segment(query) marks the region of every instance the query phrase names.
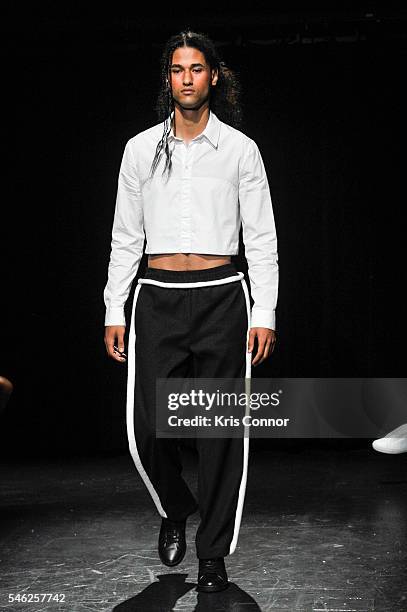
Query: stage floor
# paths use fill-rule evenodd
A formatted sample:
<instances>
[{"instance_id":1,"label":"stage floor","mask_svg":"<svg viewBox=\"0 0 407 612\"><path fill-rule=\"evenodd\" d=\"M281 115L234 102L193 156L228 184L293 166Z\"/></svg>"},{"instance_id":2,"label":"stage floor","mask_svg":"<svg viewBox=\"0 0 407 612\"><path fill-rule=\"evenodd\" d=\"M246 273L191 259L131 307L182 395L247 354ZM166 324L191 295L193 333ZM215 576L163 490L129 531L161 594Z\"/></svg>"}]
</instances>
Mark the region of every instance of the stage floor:
<instances>
[{"instance_id":1,"label":"stage floor","mask_svg":"<svg viewBox=\"0 0 407 612\"><path fill-rule=\"evenodd\" d=\"M251 452L245 504L237 550L225 560L231 584L225 592L211 594L196 593L197 563L194 540L199 518L198 513L189 518L187 526L188 549L184 561L174 569L164 566L158 558L157 543L161 519L129 455L11 462L1 466L0 610L85 612L126 611L175 611L210 610L302 612L354 611L407 612L407 454L392 456L375 452L367 439L365 447L354 449L328 449L304 440L285 450ZM186 448L183 452L186 479L195 493L196 489L195 452ZM64 595L64 601L9 603L9 594L29 597L43 594Z\"/></svg>"}]
</instances>

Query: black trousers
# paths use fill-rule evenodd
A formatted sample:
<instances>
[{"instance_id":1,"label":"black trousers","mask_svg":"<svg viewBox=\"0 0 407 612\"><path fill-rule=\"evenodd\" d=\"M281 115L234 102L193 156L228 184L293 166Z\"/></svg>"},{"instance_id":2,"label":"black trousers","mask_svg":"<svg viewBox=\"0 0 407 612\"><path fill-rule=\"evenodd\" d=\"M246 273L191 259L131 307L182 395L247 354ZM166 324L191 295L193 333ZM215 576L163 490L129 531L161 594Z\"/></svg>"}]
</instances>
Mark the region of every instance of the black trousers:
<instances>
[{"instance_id":1,"label":"black trousers","mask_svg":"<svg viewBox=\"0 0 407 612\"><path fill-rule=\"evenodd\" d=\"M182 476L179 440L175 438L155 438L156 378L178 377L234 378L251 376L251 354L246 352L250 323L250 305L248 289L242 273L232 263L204 270L178 271L147 268L143 278L139 279L134 296L129 336L127 396L127 427L130 451L137 469L145 484L160 515L175 521L183 520L199 508L201 520L195 539L197 558L210 558L232 554L236 547L241 520L247 480L249 445L249 438L194 438L199 460L197 500Z\"/></svg>"}]
</instances>

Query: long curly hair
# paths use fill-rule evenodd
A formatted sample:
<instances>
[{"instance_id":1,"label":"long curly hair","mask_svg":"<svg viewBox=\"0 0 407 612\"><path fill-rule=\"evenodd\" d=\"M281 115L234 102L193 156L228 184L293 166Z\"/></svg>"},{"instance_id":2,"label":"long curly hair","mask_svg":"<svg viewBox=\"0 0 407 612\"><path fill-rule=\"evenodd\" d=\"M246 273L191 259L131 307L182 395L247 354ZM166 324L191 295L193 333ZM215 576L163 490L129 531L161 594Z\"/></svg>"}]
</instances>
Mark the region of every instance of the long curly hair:
<instances>
[{"instance_id":1,"label":"long curly hair","mask_svg":"<svg viewBox=\"0 0 407 612\"><path fill-rule=\"evenodd\" d=\"M241 86L236 72L230 69L220 57L214 43L206 33L196 32L187 29L169 38L165 44L161 58L160 88L154 110L157 112L159 122L164 122L163 134L157 145L150 172L151 179L165 151L166 159L162 175L167 172L169 178L172 168L172 154L167 141L171 130L171 114L174 109L174 103L171 86L169 79L169 72L174 51L180 47L193 47L202 52L211 70L218 70L218 78L216 86L210 86L209 108L218 116L220 120L236 128L241 127L242 119Z\"/></svg>"}]
</instances>

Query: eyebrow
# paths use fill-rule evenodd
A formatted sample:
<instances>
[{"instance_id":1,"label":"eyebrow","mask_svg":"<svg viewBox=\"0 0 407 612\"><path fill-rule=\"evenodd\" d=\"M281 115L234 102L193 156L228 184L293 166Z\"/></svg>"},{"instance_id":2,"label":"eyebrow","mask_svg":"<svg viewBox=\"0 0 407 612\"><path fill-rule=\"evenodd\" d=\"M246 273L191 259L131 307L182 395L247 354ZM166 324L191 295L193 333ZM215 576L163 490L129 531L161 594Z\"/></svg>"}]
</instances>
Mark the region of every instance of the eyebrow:
<instances>
[{"instance_id":1,"label":"eyebrow","mask_svg":"<svg viewBox=\"0 0 407 612\"><path fill-rule=\"evenodd\" d=\"M200 63L194 63L193 65L192 63L190 67L201 66L199 67L204 67L204 65ZM172 63L171 68L176 67L182 68L184 67L180 64L173 64Z\"/></svg>"}]
</instances>

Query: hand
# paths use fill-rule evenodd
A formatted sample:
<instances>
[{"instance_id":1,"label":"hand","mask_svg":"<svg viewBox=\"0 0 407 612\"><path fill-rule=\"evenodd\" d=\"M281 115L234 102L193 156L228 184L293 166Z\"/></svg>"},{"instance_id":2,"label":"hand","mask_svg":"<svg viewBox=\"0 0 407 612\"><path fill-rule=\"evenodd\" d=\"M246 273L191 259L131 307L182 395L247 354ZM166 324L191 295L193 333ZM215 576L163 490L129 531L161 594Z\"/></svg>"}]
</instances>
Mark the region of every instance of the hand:
<instances>
[{"instance_id":1,"label":"hand","mask_svg":"<svg viewBox=\"0 0 407 612\"><path fill-rule=\"evenodd\" d=\"M122 353L125 350L124 343L125 326L106 326L104 340L106 348L107 354L112 358L117 361L122 363L126 361L126 356L122 356L118 353L114 347L115 345Z\"/></svg>"},{"instance_id":2,"label":"hand","mask_svg":"<svg viewBox=\"0 0 407 612\"><path fill-rule=\"evenodd\" d=\"M270 356L274 349L276 341L276 335L275 330L262 327L254 327L249 330L248 352L252 352L254 345L254 341L257 335L258 349L254 359L252 361L252 365L256 366Z\"/></svg>"}]
</instances>

